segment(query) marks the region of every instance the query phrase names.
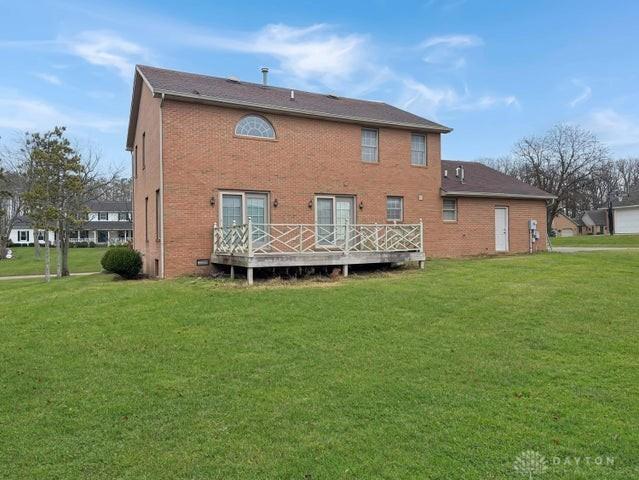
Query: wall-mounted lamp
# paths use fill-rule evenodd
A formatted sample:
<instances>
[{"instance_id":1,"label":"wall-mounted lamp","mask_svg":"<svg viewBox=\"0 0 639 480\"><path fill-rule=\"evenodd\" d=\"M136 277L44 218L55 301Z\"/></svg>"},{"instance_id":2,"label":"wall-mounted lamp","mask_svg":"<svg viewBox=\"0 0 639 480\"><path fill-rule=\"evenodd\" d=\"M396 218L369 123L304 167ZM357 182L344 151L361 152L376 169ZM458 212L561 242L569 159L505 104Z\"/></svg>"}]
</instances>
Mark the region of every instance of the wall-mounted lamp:
<instances>
[{"instance_id":1,"label":"wall-mounted lamp","mask_svg":"<svg viewBox=\"0 0 639 480\"><path fill-rule=\"evenodd\" d=\"M363 201L360 201L359 205L359 209L362 210L364 207Z\"/></svg>"},{"instance_id":2,"label":"wall-mounted lamp","mask_svg":"<svg viewBox=\"0 0 639 480\"><path fill-rule=\"evenodd\" d=\"M311 200L313 199L309 200L308 204L308 208L311 209L313 208L313 200Z\"/></svg>"},{"instance_id":3,"label":"wall-mounted lamp","mask_svg":"<svg viewBox=\"0 0 639 480\"><path fill-rule=\"evenodd\" d=\"M278 207L278 199L276 198L273 203L273 207L276 208Z\"/></svg>"},{"instance_id":4,"label":"wall-mounted lamp","mask_svg":"<svg viewBox=\"0 0 639 480\"><path fill-rule=\"evenodd\" d=\"M215 205L216 201L215 195L211 197L210 201L210 205L213 206Z\"/></svg>"}]
</instances>

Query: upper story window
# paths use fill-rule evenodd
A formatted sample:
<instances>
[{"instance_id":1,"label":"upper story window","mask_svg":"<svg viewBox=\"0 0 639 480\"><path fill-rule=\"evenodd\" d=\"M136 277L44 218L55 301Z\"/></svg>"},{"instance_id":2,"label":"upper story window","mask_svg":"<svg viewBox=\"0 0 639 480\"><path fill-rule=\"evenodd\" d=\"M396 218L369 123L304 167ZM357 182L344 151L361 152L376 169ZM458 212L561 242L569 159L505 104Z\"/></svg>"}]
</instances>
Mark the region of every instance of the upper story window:
<instances>
[{"instance_id":1,"label":"upper story window","mask_svg":"<svg viewBox=\"0 0 639 480\"><path fill-rule=\"evenodd\" d=\"M130 221L130 213L128 212L118 212L118 221Z\"/></svg>"},{"instance_id":2,"label":"upper story window","mask_svg":"<svg viewBox=\"0 0 639 480\"><path fill-rule=\"evenodd\" d=\"M411 134L411 165L425 166L427 164L426 153L426 139L425 135L421 134Z\"/></svg>"},{"instance_id":3,"label":"upper story window","mask_svg":"<svg viewBox=\"0 0 639 480\"><path fill-rule=\"evenodd\" d=\"M98 212L98 221L108 221L108 212Z\"/></svg>"},{"instance_id":4,"label":"upper story window","mask_svg":"<svg viewBox=\"0 0 639 480\"><path fill-rule=\"evenodd\" d=\"M275 139L275 131L271 124L263 117L255 115L247 115L238 121L235 128L235 134L239 136L245 136L262 138Z\"/></svg>"},{"instance_id":5,"label":"upper story window","mask_svg":"<svg viewBox=\"0 0 639 480\"><path fill-rule=\"evenodd\" d=\"M370 163L378 163L378 130L374 129L363 128L361 135L361 157L362 161Z\"/></svg>"}]
</instances>

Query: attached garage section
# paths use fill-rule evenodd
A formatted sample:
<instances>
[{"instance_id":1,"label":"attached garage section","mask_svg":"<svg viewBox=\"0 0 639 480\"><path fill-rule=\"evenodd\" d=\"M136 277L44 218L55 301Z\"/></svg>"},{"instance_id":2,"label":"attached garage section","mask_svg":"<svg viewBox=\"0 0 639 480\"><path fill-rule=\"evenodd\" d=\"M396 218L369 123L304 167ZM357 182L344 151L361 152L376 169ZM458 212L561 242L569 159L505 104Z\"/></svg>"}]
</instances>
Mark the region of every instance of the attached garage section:
<instances>
[{"instance_id":1,"label":"attached garage section","mask_svg":"<svg viewBox=\"0 0 639 480\"><path fill-rule=\"evenodd\" d=\"M560 232L560 236L563 237L569 237L574 236L575 233L574 230L570 229L562 229Z\"/></svg>"},{"instance_id":2,"label":"attached garage section","mask_svg":"<svg viewBox=\"0 0 639 480\"><path fill-rule=\"evenodd\" d=\"M633 206L631 207L619 207L614 209L614 231L618 234L639 234L639 206Z\"/></svg>"}]
</instances>

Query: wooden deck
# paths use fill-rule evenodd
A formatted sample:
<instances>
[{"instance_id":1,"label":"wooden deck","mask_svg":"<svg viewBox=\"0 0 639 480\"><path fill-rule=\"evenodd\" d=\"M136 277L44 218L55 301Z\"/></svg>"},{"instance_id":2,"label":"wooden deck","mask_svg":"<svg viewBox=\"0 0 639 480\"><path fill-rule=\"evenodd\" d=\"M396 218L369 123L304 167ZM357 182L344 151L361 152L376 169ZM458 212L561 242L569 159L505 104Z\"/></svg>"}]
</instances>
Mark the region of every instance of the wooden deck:
<instances>
[{"instance_id":1,"label":"wooden deck","mask_svg":"<svg viewBox=\"0 0 639 480\"><path fill-rule=\"evenodd\" d=\"M354 224L338 225L294 224L252 224L249 220L248 224L225 227L214 227L214 248L211 258L212 264L231 266L233 275L235 266L247 268L247 279L249 284L253 284L253 268L260 268L308 266L341 266L344 276L348 275L348 266L352 265L417 261L423 269L425 258L423 243L423 224L377 225L358 225Z\"/></svg>"}]
</instances>

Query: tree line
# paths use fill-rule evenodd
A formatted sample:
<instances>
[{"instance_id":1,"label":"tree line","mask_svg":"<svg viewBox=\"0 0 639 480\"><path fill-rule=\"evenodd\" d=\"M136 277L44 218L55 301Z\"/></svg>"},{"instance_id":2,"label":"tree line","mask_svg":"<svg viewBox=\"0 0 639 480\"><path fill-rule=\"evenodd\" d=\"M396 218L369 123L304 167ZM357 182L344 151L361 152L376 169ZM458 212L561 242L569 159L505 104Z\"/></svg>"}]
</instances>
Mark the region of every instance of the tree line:
<instances>
[{"instance_id":1,"label":"tree line","mask_svg":"<svg viewBox=\"0 0 639 480\"><path fill-rule=\"evenodd\" d=\"M562 211L571 217L575 217L588 210L609 207L611 202L626 195L633 190L639 188L639 157L623 158L613 158L608 148L591 132L577 125L560 124L555 126L544 134L527 136L516 142L510 155L498 158L484 158L479 160L496 169L556 196L554 201L549 202L547 209L548 230L550 231L553 219Z\"/></svg>"},{"instance_id":2,"label":"tree line","mask_svg":"<svg viewBox=\"0 0 639 480\"><path fill-rule=\"evenodd\" d=\"M108 199L117 200L130 200L130 180L121 178L117 172L106 176L98 171L100 157L91 150L82 151L72 145L66 134L66 127L56 127L45 133L26 133L15 148L3 148L0 159L0 260L5 258L10 233L20 216L27 215L34 231L35 256L40 256L39 236L43 233L45 257L45 279L50 279L50 240L47 232L52 231L56 234L57 264L56 273L58 277L69 276L68 262L69 238L71 232L80 228L86 217L88 203L94 200Z\"/></svg>"}]
</instances>

